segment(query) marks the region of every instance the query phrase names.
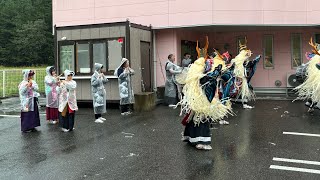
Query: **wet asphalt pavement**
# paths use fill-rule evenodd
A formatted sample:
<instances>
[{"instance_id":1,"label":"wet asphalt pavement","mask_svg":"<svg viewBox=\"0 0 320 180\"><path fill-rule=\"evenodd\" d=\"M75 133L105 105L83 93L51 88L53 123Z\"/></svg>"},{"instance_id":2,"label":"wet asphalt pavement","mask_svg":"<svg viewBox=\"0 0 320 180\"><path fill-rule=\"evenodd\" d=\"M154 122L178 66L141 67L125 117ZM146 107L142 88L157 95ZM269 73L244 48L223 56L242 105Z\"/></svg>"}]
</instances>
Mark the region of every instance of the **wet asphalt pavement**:
<instances>
[{"instance_id":1,"label":"wet asphalt pavement","mask_svg":"<svg viewBox=\"0 0 320 180\"><path fill-rule=\"evenodd\" d=\"M165 106L158 106L154 111L123 117L118 109L110 109L104 117L108 120L102 124L94 123L93 109L83 107L76 113L75 131L68 133L61 132L57 125L47 125L42 111L41 120L42 124L38 132L25 134L20 132L20 119L16 117L0 117L0 179L115 179L119 180L144 179L176 180L238 179L320 179L320 174L279 170L270 168L270 165L276 165L320 170L319 165L273 161L273 157L314 161L320 161L320 137L287 135L282 132L294 132L320 134L320 110L316 111L312 114L306 113L307 109L302 102L259 100L254 103L255 109L243 109L238 103L234 107L237 116L227 118L231 125L220 125L216 124L212 130L212 151L200 151L181 141L181 134L183 127L180 122L179 109L173 110ZM1 104L2 108L9 106Z\"/></svg>"}]
</instances>

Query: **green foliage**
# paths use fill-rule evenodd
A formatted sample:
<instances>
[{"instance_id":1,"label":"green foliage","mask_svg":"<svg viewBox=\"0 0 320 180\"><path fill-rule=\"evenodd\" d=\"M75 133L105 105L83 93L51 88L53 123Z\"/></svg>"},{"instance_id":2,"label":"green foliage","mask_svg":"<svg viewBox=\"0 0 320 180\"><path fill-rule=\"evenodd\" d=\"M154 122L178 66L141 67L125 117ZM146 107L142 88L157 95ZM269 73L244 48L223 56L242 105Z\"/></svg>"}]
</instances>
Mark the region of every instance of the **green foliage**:
<instances>
[{"instance_id":1,"label":"green foliage","mask_svg":"<svg viewBox=\"0 0 320 180\"><path fill-rule=\"evenodd\" d=\"M0 65L9 66L29 66L50 64L54 63L53 53L54 51L53 47L52 24L52 0L0 0Z\"/></svg>"}]
</instances>

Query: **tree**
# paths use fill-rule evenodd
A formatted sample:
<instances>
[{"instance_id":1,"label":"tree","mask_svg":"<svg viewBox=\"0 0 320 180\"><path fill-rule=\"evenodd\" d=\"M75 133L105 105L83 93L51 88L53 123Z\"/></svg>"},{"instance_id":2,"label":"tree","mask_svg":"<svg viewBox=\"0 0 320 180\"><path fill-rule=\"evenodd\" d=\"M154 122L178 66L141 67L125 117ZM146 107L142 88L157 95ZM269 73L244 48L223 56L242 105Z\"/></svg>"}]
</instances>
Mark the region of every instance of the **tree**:
<instances>
[{"instance_id":1,"label":"tree","mask_svg":"<svg viewBox=\"0 0 320 180\"><path fill-rule=\"evenodd\" d=\"M53 47L52 24L52 12L51 8L52 0L0 0L0 61L1 65L11 66L28 65L53 64Z\"/></svg>"},{"instance_id":2,"label":"tree","mask_svg":"<svg viewBox=\"0 0 320 180\"><path fill-rule=\"evenodd\" d=\"M45 24L43 20L38 20L34 21L29 21L25 24L24 24L17 28L16 32L16 36L14 38L13 42L16 46L16 60L14 64L15 65L22 65L26 66L37 65L41 64L42 54L45 48L44 49L46 42Z\"/></svg>"}]
</instances>

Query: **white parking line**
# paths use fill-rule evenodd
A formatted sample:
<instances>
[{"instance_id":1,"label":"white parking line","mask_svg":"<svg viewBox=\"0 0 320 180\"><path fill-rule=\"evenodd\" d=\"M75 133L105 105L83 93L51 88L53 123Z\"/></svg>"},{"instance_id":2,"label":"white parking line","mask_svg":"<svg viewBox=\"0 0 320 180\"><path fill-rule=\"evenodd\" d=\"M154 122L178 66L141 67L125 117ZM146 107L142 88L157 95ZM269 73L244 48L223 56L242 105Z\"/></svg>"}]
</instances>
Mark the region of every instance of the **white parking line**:
<instances>
[{"instance_id":1,"label":"white parking line","mask_svg":"<svg viewBox=\"0 0 320 180\"><path fill-rule=\"evenodd\" d=\"M0 117L4 117L15 118L20 118L20 115L0 115ZM43 116L47 114L45 114L40 114L40 116Z\"/></svg>"},{"instance_id":2,"label":"white parking line","mask_svg":"<svg viewBox=\"0 0 320 180\"><path fill-rule=\"evenodd\" d=\"M311 169L303 168L292 167L286 166L270 165L270 169L274 169L283 170L290 171L303 172L316 174L320 174L320 170Z\"/></svg>"},{"instance_id":3,"label":"white parking line","mask_svg":"<svg viewBox=\"0 0 320 180\"><path fill-rule=\"evenodd\" d=\"M283 134L292 135L307 136L320 137L320 134L315 134L305 133L291 132L283 132Z\"/></svg>"},{"instance_id":4,"label":"white parking line","mask_svg":"<svg viewBox=\"0 0 320 180\"><path fill-rule=\"evenodd\" d=\"M295 163L309 164L312 165L320 165L320 162L316 161L299 160L295 159L279 158L278 158L274 157L273 160L274 161L288 162Z\"/></svg>"},{"instance_id":5,"label":"white parking line","mask_svg":"<svg viewBox=\"0 0 320 180\"><path fill-rule=\"evenodd\" d=\"M12 117L16 118L19 117L20 119L20 116L18 115L0 115L0 117Z\"/></svg>"}]
</instances>

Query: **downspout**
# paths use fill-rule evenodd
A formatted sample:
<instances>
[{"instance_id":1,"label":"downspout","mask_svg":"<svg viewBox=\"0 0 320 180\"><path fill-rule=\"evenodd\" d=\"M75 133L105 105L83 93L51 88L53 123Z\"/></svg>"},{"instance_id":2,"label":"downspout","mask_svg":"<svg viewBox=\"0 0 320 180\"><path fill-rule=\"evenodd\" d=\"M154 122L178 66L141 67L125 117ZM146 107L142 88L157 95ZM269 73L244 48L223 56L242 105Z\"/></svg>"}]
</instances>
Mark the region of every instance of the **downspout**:
<instances>
[{"instance_id":1,"label":"downspout","mask_svg":"<svg viewBox=\"0 0 320 180\"><path fill-rule=\"evenodd\" d=\"M126 31L125 38L125 58L129 59L129 61L131 57L130 54L131 56L130 51L131 53L130 47L131 49L130 42L130 23L129 19L127 19L126 24L125 33Z\"/></svg>"},{"instance_id":2,"label":"downspout","mask_svg":"<svg viewBox=\"0 0 320 180\"><path fill-rule=\"evenodd\" d=\"M54 61L55 67L57 70L57 72L61 72L60 71L59 67L58 62L59 64L58 59L58 45L57 32L56 25L54 25L53 28L54 28L53 32L54 38L53 36L54 40Z\"/></svg>"},{"instance_id":3,"label":"downspout","mask_svg":"<svg viewBox=\"0 0 320 180\"><path fill-rule=\"evenodd\" d=\"M153 64L154 68L153 66L154 70L153 68L154 76L153 74L154 80L153 88L154 92L157 92L157 60L156 53L157 55L156 51L157 53L156 48L156 35L155 30L152 30L152 34L153 50Z\"/></svg>"}]
</instances>

